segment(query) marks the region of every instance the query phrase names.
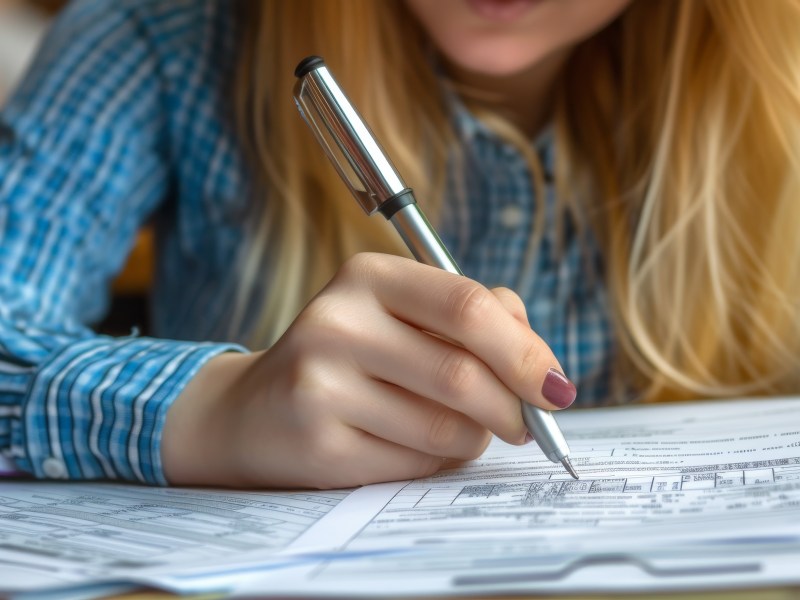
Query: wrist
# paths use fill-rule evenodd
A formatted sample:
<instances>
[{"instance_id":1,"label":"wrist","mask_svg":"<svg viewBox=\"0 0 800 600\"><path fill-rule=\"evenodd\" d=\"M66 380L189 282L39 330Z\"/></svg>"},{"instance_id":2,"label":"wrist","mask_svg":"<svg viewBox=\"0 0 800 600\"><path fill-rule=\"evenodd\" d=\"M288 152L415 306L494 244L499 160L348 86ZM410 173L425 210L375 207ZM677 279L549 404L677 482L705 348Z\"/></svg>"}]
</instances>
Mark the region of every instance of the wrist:
<instances>
[{"instance_id":1,"label":"wrist","mask_svg":"<svg viewBox=\"0 0 800 600\"><path fill-rule=\"evenodd\" d=\"M225 352L209 360L189 382L170 408L167 414L161 441L161 453L164 476L171 485L235 484L236 476L232 469L232 436L234 428L236 388L255 359L255 355Z\"/></svg>"}]
</instances>

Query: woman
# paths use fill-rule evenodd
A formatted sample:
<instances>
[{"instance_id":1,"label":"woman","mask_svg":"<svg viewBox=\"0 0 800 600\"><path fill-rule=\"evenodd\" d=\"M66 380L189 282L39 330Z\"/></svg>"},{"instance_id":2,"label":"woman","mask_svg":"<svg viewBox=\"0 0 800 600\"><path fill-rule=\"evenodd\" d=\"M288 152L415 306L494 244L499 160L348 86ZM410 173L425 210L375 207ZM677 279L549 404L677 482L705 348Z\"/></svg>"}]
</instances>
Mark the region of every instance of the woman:
<instances>
[{"instance_id":1,"label":"woman","mask_svg":"<svg viewBox=\"0 0 800 600\"><path fill-rule=\"evenodd\" d=\"M78 0L60 17L26 81L3 112L0 156L3 240L0 252L2 446L19 467L40 477L121 478L153 483L333 487L429 475L447 460L479 456L492 433L518 445L529 441L520 416L519 399L553 410L571 405L578 384L582 403L798 392L800 350L795 222L799 211L800 7L793 1L706 0L426 0L252 3ZM361 214L291 105L292 68L307 54L322 54L381 139L470 279L450 275L408 260L399 239ZM102 291L122 263L138 226L155 219L160 257L153 309L155 338L108 339L86 328L103 313Z\"/></svg>"}]
</instances>

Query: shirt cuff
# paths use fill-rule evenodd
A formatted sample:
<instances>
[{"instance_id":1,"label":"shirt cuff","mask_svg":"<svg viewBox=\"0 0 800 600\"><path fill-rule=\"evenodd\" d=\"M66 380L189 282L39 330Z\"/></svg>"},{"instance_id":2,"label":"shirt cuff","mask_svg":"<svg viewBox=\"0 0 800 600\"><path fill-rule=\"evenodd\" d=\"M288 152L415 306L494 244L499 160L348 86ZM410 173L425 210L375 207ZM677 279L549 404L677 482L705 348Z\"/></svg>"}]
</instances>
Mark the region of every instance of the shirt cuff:
<instances>
[{"instance_id":1,"label":"shirt cuff","mask_svg":"<svg viewBox=\"0 0 800 600\"><path fill-rule=\"evenodd\" d=\"M160 455L161 438L167 411L189 381L208 360L225 351L247 352L240 345L188 342L143 338L93 338L68 345L41 364L31 384L19 419L12 421L11 456L18 467L40 478L61 479L119 479L166 486Z\"/></svg>"}]
</instances>

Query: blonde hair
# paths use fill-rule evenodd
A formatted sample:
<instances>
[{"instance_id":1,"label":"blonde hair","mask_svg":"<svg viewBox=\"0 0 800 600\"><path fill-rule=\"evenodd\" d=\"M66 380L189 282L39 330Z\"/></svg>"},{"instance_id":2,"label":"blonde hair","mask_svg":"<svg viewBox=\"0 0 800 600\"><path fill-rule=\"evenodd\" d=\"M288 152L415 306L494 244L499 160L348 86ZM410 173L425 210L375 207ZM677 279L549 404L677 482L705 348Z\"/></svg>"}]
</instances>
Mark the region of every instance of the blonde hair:
<instances>
[{"instance_id":1,"label":"blonde hair","mask_svg":"<svg viewBox=\"0 0 800 600\"><path fill-rule=\"evenodd\" d=\"M617 367L650 400L796 392L800 387L800 122L800 6L796 0L649 0L633 2L612 25L574 49L558 85L554 113L556 136L556 189L559 202L583 228L590 227L601 244L621 352ZM442 201L443 178L453 137L424 35L398 0L266 0L250 3L237 90L237 109L256 172L262 174L263 210L242 275L240 315L257 280L268 278L265 305L252 333L255 344L270 345L349 255L364 250L406 254L399 241L358 209L290 102L294 66L306 54L323 55L434 219ZM508 126L498 126L522 148L528 148L523 137ZM534 176L540 172L531 155Z\"/></svg>"}]
</instances>

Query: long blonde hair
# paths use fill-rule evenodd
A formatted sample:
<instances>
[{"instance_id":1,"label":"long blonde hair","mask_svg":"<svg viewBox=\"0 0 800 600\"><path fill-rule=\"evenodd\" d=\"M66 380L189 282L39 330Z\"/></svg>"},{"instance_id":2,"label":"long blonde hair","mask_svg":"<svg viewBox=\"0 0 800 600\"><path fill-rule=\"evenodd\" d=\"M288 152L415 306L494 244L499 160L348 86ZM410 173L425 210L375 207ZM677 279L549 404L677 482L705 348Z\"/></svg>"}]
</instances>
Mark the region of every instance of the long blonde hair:
<instances>
[{"instance_id":1,"label":"long blonde hair","mask_svg":"<svg viewBox=\"0 0 800 600\"><path fill-rule=\"evenodd\" d=\"M614 23L575 49L559 82L555 101L556 159L555 185L559 202L584 227L591 227L601 244L621 352L617 367L650 400L794 392L800 391L800 147L800 4L795 0L635 0ZM258 346L271 344L349 255L364 250L406 254L397 238L360 212L290 102L294 66L309 53L325 57L435 221L442 200L443 177L453 136L425 37L399 0L267 0L245 3L247 12L236 95L243 140L259 175L264 207L242 268L240 314L257 282L267 277L267 295L251 338ZM522 135L509 133L512 140L524 147Z\"/></svg>"}]
</instances>

